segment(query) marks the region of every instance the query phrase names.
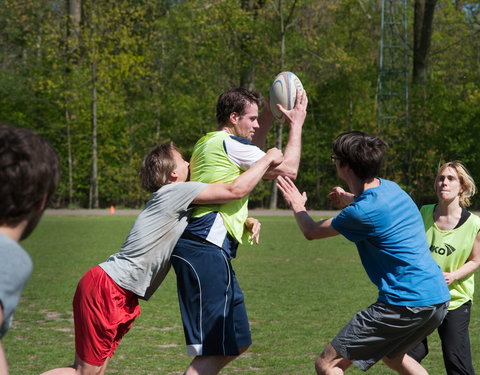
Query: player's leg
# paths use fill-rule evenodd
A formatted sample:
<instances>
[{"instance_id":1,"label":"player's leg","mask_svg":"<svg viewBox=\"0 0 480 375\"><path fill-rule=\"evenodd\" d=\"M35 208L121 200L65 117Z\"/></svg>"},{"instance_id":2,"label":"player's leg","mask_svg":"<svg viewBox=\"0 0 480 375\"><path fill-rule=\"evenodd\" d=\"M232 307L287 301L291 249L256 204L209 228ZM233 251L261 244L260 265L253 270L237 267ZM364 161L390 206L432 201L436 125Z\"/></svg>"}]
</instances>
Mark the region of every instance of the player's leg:
<instances>
[{"instance_id":1,"label":"player's leg","mask_svg":"<svg viewBox=\"0 0 480 375\"><path fill-rule=\"evenodd\" d=\"M474 374L472 362L469 332L471 301L454 310L450 310L438 330L441 341L444 360L446 371L448 375L461 375Z\"/></svg>"},{"instance_id":2,"label":"player's leg","mask_svg":"<svg viewBox=\"0 0 480 375\"><path fill-rule=\"evenodd\" d=\"M322 353L318 356L315 362L315 367L317 374L322 375L339 375L344 374L345 370L353 363L351 361L345 358L329 343Z\"/></svg>"},{"instance_id":3,"label":"player's leg","mask_svg":"<svg viewBox=\"0 0 480 375\"><path fill-rule=\"evenodd\" d=\"M401 355L401 356L393 358L384 357L383 362L389 367L395 371L399 374L404 375L428 375L428 373L422 365L414 359L406 354Z\"/></svg>"},{"instance_id":4,"label":"player's leg","mask_svg":"<svg viewBox=\"0 0 480 375\"><path fill-rule=\"evenodd\" d=\"M111 357L108 357L105 361L101 366L94 366L83 361L77 356L76 357L75 363L76 371L77 369L76 375L104 375L109 361Z\"/></svg>"},{"instance_id":5,"label":"player's leg","mask_svg":"<svg viewBox=\"0 0 480 375\"><path fill-rule=\"evenodd\" d=\"M134 320L140 313L140 308L137 297L132 293L121 288L98 266L89 270L81 279L76 290L73 302L75 334L75 347L76 353L74 365L49 371L41 375L57 375L68 374L91 375L103 375L110 359L122 338L132 326Z\"/></svg>"},{"instance_id":6,"label":"player's leg","mask_svg":"<svg viewBox=\"0 0 480 375\"><path fill-rule=\"evenodd\" d=\"M67 367L59 368L51 370L41 374L42 375L104 375L108 362L110 358L107 358L104 363L100 366L94 366L87 363L83 361L77 356L76 356L74 365Z\"/></svg>"},{"instance_id":7,"label":"player's leg","mask_svg":"<svg viewBox=\"0 0 480 375\"><path fill-rule=\"evenodd\" d=\"M237 282L229 260L221 249L214 245L181 238L172 254L172 265L176 273L179 300L188 353L196 356L187 369L185 374L217 374L224 366L237 357L251 344L251 339L249 325L244 304L243 294Z\"/></svg>"},{"instance_id":8,"label":"player's leg","mask_svg":"<svg viewBox=\"0 0 480 375\"><path fill-rule=\"evenodd\" d=\"M428 345L428 340L426 337L424 340L419 343L412 349L407 353L410 357L414 358L419 363L427 356L429 352Z\"/></svg>"},{"instance_id":9,"label":"player's leg","mask_svg":"<svg viewBox=\"0 0 480 375\"><path fill-rule=\"evenodd\" d=\"M385 364L399 374L406 375L428 375L428 373L419 362L407 354L412 346L419 342L430 334L439 327L447 313L448 303L449 302L433 306L415 307L409 307L402 309L402 307L393 307L392 311L397 308L400 313L390 324L395 321L395 325L399 327L405 325L406 329L398 330L399 334L398 339L397 348L383 357L382 359Z\"/></svg>"},{"instance_id":10,"label":"player's leg","mask_svg":"<svg viewBox=\"0 0 480 375\"><path fill-rule=\"evenodd\" d=\"M229 363L239 357L237 356L196 356L191 363L183 375L215 375L219 373L221 369L225 367ZM248 346L239 348L240 354L244 352L248 349Z\"/></svg>"}]
</instances>

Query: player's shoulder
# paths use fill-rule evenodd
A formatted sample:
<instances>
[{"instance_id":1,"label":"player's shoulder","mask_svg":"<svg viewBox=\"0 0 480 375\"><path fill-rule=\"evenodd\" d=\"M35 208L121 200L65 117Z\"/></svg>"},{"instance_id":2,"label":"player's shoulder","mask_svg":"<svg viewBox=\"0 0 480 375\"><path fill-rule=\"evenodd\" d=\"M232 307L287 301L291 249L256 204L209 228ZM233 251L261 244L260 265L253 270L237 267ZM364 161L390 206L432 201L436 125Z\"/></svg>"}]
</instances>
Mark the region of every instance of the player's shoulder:
<instances>
[{"instance_id":1,"label":"player's shoulder","mask_svg":"<svg viewBox=\"0 0 480 375\"><path fill-rule=\"evenodd\" d=\"M235 141L245 145L248 145L256 147L252 142L244 138L232 135L231 135L225 140L229 139L233 141Z\"/></svg>"},{"instance_id":2,"label":"player's shoulder","mask_svg":"<svg viewBox=\"0 0 480 375\"><path fill-rule=\"evenodd\" d=\"M425 204L427 205L422 205L420 208L420 212L424 213L433 212L434 208L435 208L436 204Z\"/></svg>"},{"instance_id":3,"label":"player's shoulder","mask_svg":"<svg viewBox=\"0 0 480 375\"><path fill-rule=\"evenodd\" d=\"M469 211L471 215L471 219L475 226L480 230L480 216L473 212Z\"/></svg>"}]
</instances>

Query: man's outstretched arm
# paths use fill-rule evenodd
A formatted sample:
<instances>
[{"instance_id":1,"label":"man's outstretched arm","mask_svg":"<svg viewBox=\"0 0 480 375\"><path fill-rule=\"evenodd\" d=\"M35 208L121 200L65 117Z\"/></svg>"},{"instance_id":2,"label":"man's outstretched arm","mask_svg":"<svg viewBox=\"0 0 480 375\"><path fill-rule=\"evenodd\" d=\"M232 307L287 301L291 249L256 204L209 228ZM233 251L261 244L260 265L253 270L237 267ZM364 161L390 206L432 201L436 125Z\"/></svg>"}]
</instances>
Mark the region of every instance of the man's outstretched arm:
<instances>
[{"instance_id":1,"label":"man's outstretched arm","mask_svg":"<svg viewBox=\"0 0 480 375\"><path fill-rule=\"evenodd\" d=\"M273 179L279 176L286 176L292 179L295 179L297 175L299 167L301 155L302 141L302 131L306 115L306 111L308 104L308 98L306 92L299 93L297 89L296 103L293 109L287 110L280 105L278 105L279 110L283 113L290 127L289 135L287 143L285 147L284 156L284 160L280 165L270 168L263 178Z\"/></svg>"},{"instance_id":2,"label":"man's outstretched arm","mask_svg":"<svg viewBox=\"0 0 480 375\"><path fill-rule=\"evenodd\" d=\"M281 151L276 148L272 148L259 160L249 169L243 173L232 182L230 183L215 183L211 184L194 199L193 203L198 204L223 203L243 198L250 193L270 167L279 164L283 161L283 155Z\"/></svg>"}]
</instances>

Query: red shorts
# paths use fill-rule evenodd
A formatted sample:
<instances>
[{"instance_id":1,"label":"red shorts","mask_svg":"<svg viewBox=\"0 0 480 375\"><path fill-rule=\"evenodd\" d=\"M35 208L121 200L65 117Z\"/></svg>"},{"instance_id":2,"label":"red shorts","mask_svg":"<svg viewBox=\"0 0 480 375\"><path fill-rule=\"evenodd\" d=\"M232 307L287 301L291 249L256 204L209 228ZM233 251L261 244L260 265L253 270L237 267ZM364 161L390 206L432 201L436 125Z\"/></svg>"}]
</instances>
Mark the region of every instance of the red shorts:
<instances>
[{"instance_id":1,"label":"red shorts","mask_svg":"<svg viewBox=\"0 0 480 375\"><path fill-rule=\"evenodd\" d=\"M100 266L94 266L79 281L73 302L76 353L82 361L94 366L101 366L107 358L112 356L122 338L130 329L135 319L140 313L140 307L137 296L133 293L118 286L105 272Z\"/></svg>"}]
</instances>

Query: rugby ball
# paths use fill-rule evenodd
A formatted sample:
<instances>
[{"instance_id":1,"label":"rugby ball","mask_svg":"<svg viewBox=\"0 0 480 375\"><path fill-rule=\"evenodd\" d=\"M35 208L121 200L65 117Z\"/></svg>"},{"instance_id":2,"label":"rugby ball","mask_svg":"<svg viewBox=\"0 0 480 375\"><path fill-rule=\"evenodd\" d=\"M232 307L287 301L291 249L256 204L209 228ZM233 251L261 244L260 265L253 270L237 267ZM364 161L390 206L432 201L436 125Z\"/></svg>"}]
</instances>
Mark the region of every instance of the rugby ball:
<instances>
[{"instance_id":1,"label":"rugby ball","mask_svg":"<svg viewBox=\"0 0 480 375\"><path fill-rule=\"evenodd\" d=\"M282 72L276 76L270 88L269 96L270 98L270 108L276 120L283 121L284 119L284 114L277 108L277 104L281 104L287 111L294 107L296 99L296 89L298 89L300 93L303 91L303 86L299 78L294 73L286 71L287 72Z\"/></svg>"}]
</instances>

